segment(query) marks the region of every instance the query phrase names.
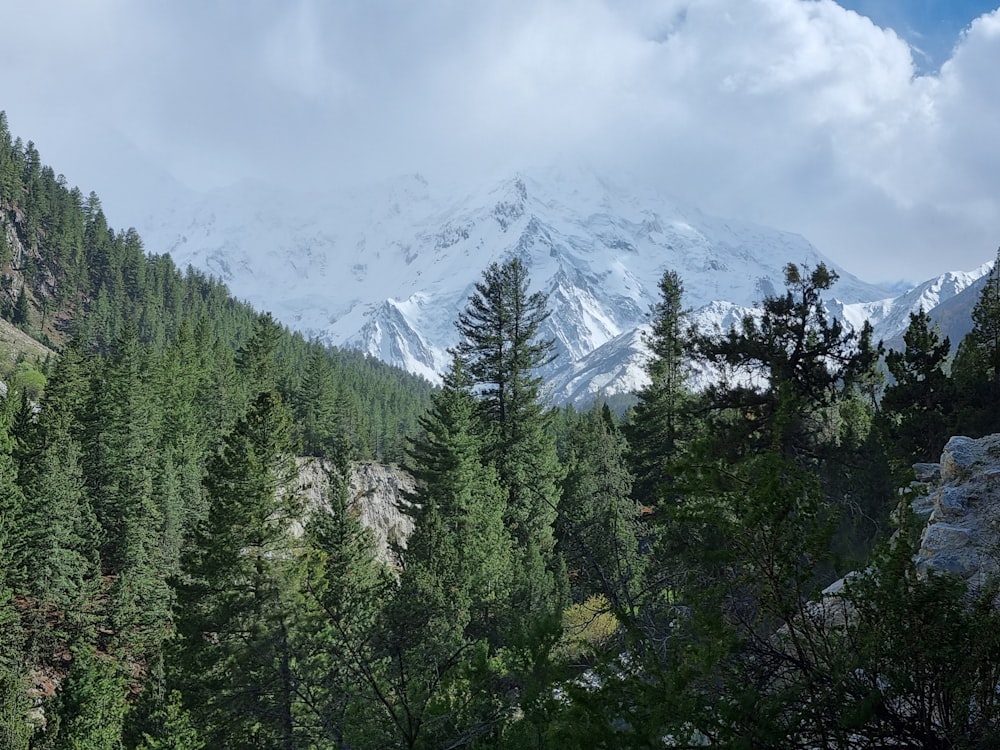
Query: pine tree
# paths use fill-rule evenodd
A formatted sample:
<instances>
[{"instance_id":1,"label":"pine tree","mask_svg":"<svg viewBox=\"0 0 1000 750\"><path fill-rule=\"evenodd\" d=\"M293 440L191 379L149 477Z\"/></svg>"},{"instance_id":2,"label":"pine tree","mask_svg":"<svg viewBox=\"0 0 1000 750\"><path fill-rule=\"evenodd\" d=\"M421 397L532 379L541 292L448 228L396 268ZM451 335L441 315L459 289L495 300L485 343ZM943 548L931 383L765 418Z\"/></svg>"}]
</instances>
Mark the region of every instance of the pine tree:
<instances>
[{"instance_id":1,"label":"pine tree","mask_svg":"<svg viewBox=\"0 0 1000 750\"><path fill-rule=\"evenodd\" d=\"M554 553L553 524L558 503L560 474L553 441L539 399L540 378L536 370L552 362L553 341L539 338L540 328L548 315L544 293L528 294L529 280L526 266L516 257L501 265L494 263L484 273L483 282L478 282L456 324L462 340L455 350L478 393L484 456L493 463L507 495L505 522L513 537L522 579L515 587L513 611L519 613L560 612L561 606L562 571Z\"/></svg>"},{"instance_id":2,"label":"pine tree","mask_svg":"<svg viewBox=\"0 0 1000 750\"><path fill-rule=\"evenodd\" d=\"M283 404L273 391L261 391L226 440L220 453L210 462L205 481L210 511L198 530L184 566L186 581L180 586L178 628L182 636L177 677L201 735L213 748L292 747L294 742L294 694L290 637L295 611L291 605L298 583L297 544L291 535L290 524L302 516L290 439L290 425Z\"/></svg>"},{"instance_id":3,"label":"pine tree","mask_svg":"<svg viewBox=\"0 0 1000 750\"><path fill-rule=\"evenodd\" d=\"M404 559L406 568L433 566L438 576L447 576L452 582L445 587L455 594L454 605L465 612L472 622L474 631L484 635L492 631L492 620L509 587L511 542L503 523L505 503L493 467L483 465L480 441L476 434L476 403L461 359L455 358L439 393L435 395L431 411L419 421L423 432L410 449L410 462L418 487L413 499L416 529L408 544ZM435 560L438 550L454 548L457 565L445 567ZM436 517L443 526L444 537L438 538L422 524L427 515Z\"/></svg>"},{"instance_id":4,"label":"pine tree","mask_svg":"<svg viewBox=\"0 0 1000 750\"><path fill-rule=\"evenodd\" d=\"M685 384L687 373L685 358L689 354L690 341L685 312L682 307L683 285L677 272L667 270L659 281L660 299L654 306L650 333L644 338L651 354L645 368L651 382L637 392L638 401L627 431L630 449L630 463L636 476L634 493L643 504L653 505L662 499L669 499L675 494L671 489L678 472L676 465L682 442L686 416L682 413L689 400Z\"/></svg>"},{"instance_id":5,"label":"pine tree","mask_svg":"<svg viewBox=\"0 0 1000 750\"><path fill-rule=\"evenodd\" d=\"M181 695L176 691L172 691L161 710L154 718L159 725L154 734L144 733L142 742L138 746L137 750L202 750L206 745L193 725L189 712L184 708Z\"/></svg>"},{"instance_id":6,"label":"pine tree","mask_svg":"<svg viewBox=\"0 0 1000 750\"><path fill-rule=\"evenodd\" d=\"M301 735L320 746L353 747L368 733L372 715L378 711L382 675L379 671L379 655L376 651L375 639L380 613L396 582L389 570L378 560L373 532L362 525L348 487L348 467L342 456L324 460L323 467L326 477L325 502L312 511L306 530L307 548L302 603L304 622L300 630L301 656L298 666L298 690L302 697Z\"/></svg>"},{"instance_id":7,"label":"pine tree","mask_svg":"<svg viewBox=\"0 0 1000 750\"><path fill-rule=\"evenodd\" d=\"M895 382L887 387L881 401L883 413L890 421L888 427L894 451L898 459L907 466L916 461L936 461L948 436L948 427L954 396L949 378L943 369L950 350L950 340L946 337L941 340L928 315L921 309L918 313L911 313L909 326L904 334L905 349L902 353L892 350L886 356L886 365Z\"/></svg>"},{"instance_id":8,"label":"pine tree","mask_svg":"<svg viewBox=\"0 0 1000 750\"><path fill-rule=\"evenodd\" d=\"M331 364L328 352L316 345L311 353L299 396L299 411L298 418L303 436L303 449L306 455L319 456L332 455L345 447L339 444L334 417L336 408L336 391Z\"/></svg>"},{"instance_id":9,"label":"pine tree","mask_svg":"<svg viewBox=\"0 0 1000 750\"><path fill-rule=\"evenodd\" d=\"M824 422L827 408L832 407L870 363L870 352L858 352L856 335L825 313L820 294L834 283L838 276L822 264L811 270L788 264L785 269L786 292L763 300L760 315L746 314L739 325L724 333L701 334L694 338L693 355L718 375L718 380L706 389L702 408L712 417L707 429L721 456L737 459L758 449L778 447L784 455L806 462L814 458L817 444L827 433Z\"/></svg>"},{"instance_id":10,"label":"pine tree","mask_svg":"<svg viewBox=\"0 0 1000 750\"><path fill-rule=\"evenodd\" d=\"M23 329L26 329L30 324L30 306L25 285L22 285L19 291L15 305L12 314L12 322Z\"/></svg>"},{"instance_id":11,"label":"pine tree","mask_svg":"<svg viewBox=\"0 0 1000 750\"><path fill-rule=\"evenodd\" d=\"M951 370L958 397L956 421L952 428L953 432L977 437L1000 430L1000 414L994 406L1000 398L1000 248L997 257L972 312L973 329L962 339Z\"/></svg>"},{"instance_id":12,"label":"pine tree","mask_svg":"<svg viewBox=\"0 0 1000 750\"><path fill-rule=\"evenodd\" d=\"M492 467L484 466L475 432L476 405L461 359L455 358L441 390L434 396L432 410L421 420L422 432L411 448L411 465L417 484L412 507L416 527L407 542L399 588L387 611L383 645L389 661L387 675L398 699L384 702L388 722L407 747L445 744L492 731L503 702L496 692L495 676L483 669L482 658L499 650L501 613L508 601L511 577L511 541L504 524L504 497Z\"/></svg>"},{"instance_id":13,"label":"pine tree","mask_svg":"<svg viewBox=\"0 0 1000 750\"><path fill-rule=\"evenodd\" d=\"M21 515L21 496L16 480L16 466L12 458L13 442L8 433L8 411L4 402L0 402L0 740L13 750L25 750L28 745L29 727L27 717L30 706L26 693L26 666L24 658L24 642L19 615L13 604L14 595L12 569L21 530L18 522Z\"/></svg>"},{"instance_id":14,"label":"pine tree","mask_svg":"<svg viewBox=\"0 0 1000 750\"><path fill-rule=\"evenodd\" d=\"M154 485L158 416L147 381L152 380L147 351L140 343L135 325L129 322L116 340L114 353L96 374L87 438L89 450L85 476L103 535L101 554L103 573L114 575L110 599L110 620L121 647L129 651L146 653L157 648L168 627L169 595L166 579L171 572L163 555L164 507Z\"/></svg>"},{"instance_id":15,"label":"pine tree","mask_svg":"<svg viewBox=\"0 0 1000 750\"><path fill-rule=\"evenodd\" d=\"M56 747L92 750L120 750L122 732L128 708L126 681L117 662L96 653L92 647L81 644L74 648L72 666L58 697Z\"/></svg>"},{"instance_id":16,"label":"pine tree","mask_svg":"<svg viewBox=\"0 0 1000 750\"><path fill-rule=\"evenodd\" d=\"M557 525L559 544L570 572L576 602L582 602L592 595L602 595L618 609L631 611L634 600L634 593L641 578L639 507L631 497L632 477L625 464L625 445L607 405L584 414L572 431L570 452Z\"/></svg>"}]
</instances>

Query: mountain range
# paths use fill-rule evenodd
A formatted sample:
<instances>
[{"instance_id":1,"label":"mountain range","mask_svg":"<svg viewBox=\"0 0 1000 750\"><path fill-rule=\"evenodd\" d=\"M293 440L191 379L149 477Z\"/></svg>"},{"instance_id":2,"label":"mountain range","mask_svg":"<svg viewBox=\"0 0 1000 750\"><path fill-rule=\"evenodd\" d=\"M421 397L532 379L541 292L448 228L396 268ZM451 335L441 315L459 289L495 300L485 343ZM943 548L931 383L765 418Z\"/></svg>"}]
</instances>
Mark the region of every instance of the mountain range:
<instances>
[{"instance_id":1,"label":"mountain range","mask_svg":"<svg viewBox=\"0 0 1000 750\"><path fill-rule=\"evenodd\" d=\"M939 309L950 300L968 298L990 265L966 272L950 272L902 292L862 281L822 254L802 236L737 220L716 218L652 190L587 169L552 168L521 172L474 191L439 188L418 174L359 190L300 195L249 182L208 194L184 195L160 204L139 226L148 251L169 252L181 267L191 264L225 281L233 293L307 336L336 346L360 349L380 359L436 381L449 362L448 348L458 342L454 322L487 265L517 254L528 265L534 287L548 294L551 313L542 334L555 340L558 357L545 374L553 402L579 404L632 391L644 381L642 338L664 269L676 269L685 283L684 301L700 325L726 328L763 297L782 290L783 268L789 262L814 266L822 261L840 275L826 300L829 312L855 327L870 319L879 338L898 341L912 311ZM968 316L951 314L960 329Z\"/></svg>"}]
</instances>

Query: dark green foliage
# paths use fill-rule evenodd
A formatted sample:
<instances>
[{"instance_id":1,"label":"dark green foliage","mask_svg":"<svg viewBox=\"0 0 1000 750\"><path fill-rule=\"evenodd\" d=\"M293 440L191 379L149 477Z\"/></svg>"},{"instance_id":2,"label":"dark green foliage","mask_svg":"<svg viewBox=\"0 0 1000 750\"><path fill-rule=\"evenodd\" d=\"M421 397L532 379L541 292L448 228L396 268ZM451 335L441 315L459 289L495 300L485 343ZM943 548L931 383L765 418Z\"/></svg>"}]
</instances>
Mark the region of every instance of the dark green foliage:
<instances>
[{"instance_id":1,"label":"dark green foliage","mask_svg":"<svg viewBox=\"0 0 1000 750\"><path fill-rule=\"evenodd\" d=\"M27 750L32 733L32 726L29 722L29 712L32 708L32 704L27 694L27 679L16 670L6 665L0 665L0 746L8 750ZM9 627L10 618L0 615L0 626Z\"/></svg>"},{"instance_id":2,"label":"dark green foliage","mask_svg":"<svg viewBox=\"0 0 1000 750\"><path fill-rule=\"evenodd\" d=\"M639 521L639 506L631 497L632 477L625 464L626 446L608 406L584 413L573 427L556 527L559 546L569 571L574 602L582 602L594 594L602 594L617 607L631 609L635 598L635 591L642 578L642 560L639 549L642 532Z\"/></svg>"},{"instance_id":3,"label":"dark green foliage","mask_svg":"<svg viewBox=\"0 0 1000 750\"><path fill-rule=\"evenodd\" d=\"M30 308L26 290L23 285L18 294L11 316L11 321L16 325L22 328L27 328L30 324Z\"/></svg>"},{"instance_id":4,"label":"dark green foliage","mask_svg":"<svg viewBox=\"0 0 1000 750\"><path fill-rule=\"evenodd\" d=\"M660 300L652 309L651 333L645 339L651 355L646 367L651 382L637 393L638 400L627 429L630 447L629 459L636 478L634 492L636 497L642 504L653 505L664 499L675 499L676 494L672 489L678 474L677 465L686 426L690 424L690 417L683 414L691 400L685 384L687 373L686 358L690 349L690 334L682 305L683 283L675 271L666 271L659 282Z\"/></svg>"},{"instance_id":5,"label":"dark green foliage","mask_svg":"<svg viewBox=\"0 0 1000 750\"><path fill-rule=\"evenodd\" d=\"M957 394L957 410L952 430L956 433L977 437L1000 430L1000 410L994 408L1000 398L1000 263L995 261L978 300L972 311L973 327L960 343L952 368L952 374ZM996 259L1000 262L1000 249Z\"/></svg>"},{"instance_id":6,"label":"dark green foliage","mask_svg":"<svg viewBox=\"0 0 1000 750\"><path fill-rule=\"evenodd\" d=\"M392 575L376 558L373 533L360 524L359 511L349 494L346 463L331 459L322 466L329 486L325 498L328 506L313 514L306 531L309 543L301 605L304 615L301 637L303 643L298 662L298 691L302 698L299 720L300 736L321 746L343 747L366 746L365 739L370 733L381 737L380 731L370 732L369 725L381 725L382 712L385 707L380 657L375 638L379 616L395 585Z\"/></svg>"},{"instance_id":7,"label":"dark green foliage","mask_svg":"<svg viewBox=\"0 0 1000 750\"><path fill-rule=\"evenodd\" d=\"M910 323L904 335L905 352L890 351L886 356L886 365L894 380L886 389L881 402L892 444L900 463L909 464L918 461L937 461L948 435L948 427L955 398L951 382L944 370L950 347L949 339L940 340L937 329L932 326L928 315L923 310L910 316Z\"/></svg>"},{"instance_id":8,"label":"dark green foliage","mask_svg":"<svg viewBox=\"0 0 1000 750\"><path fill-rule=\"evenodd\" d=\"M434 396L432 410L421 420L422 434L414 443L410 453L414 476L418 484L413 500L416 529L408 543L404 561L403 585L422 568L447 595L454 614L453 626L468 621L471 631L481 636L496 635L494 620L507 595L510 582L511 541L504 526L505 498L493 469L482 462L481 441L475 433L476 401L470 390L471 386L460 360L456 358L441 390ZM441 557L452 559L446 564Z\"/></svg>"},{"instance_id":9,"label":"dark green foliage","mask_svg":"<svg viewBox=\"0 0 1000 750\"><path fill-rule=\"evenodd\" d=\"M923 313L912 318L905 351L886 360L895 380L883 399L889 429L878 430L876 358L870 327L855 337L827 316L819 298L836 277L825 268L786 267L787 290L728 332L689 333L677 274L664 273L651 325L649 376L623 436L610 409L544 411L539 370L549 363L553 344L538 337L547 315L545 295L532 293L522 260L490 265L457 321L461 341L440 391L365 356L310 343L231 297L219 282L146 252L135 230L112 230L96 195L85 197L42 163L35 145L12 140L0 112L0 308L28 330L63 347L58 359L0 365L10 395L0 401L0 745L9 748L187 750L210 748L657 747L665 745L735 747L994 747L997 743L1000 657L995 587L972 591L951 578L917 572L907 532L868 563L867 552L886 524L889 490L886 451L900 464L932 455L956 400L957 424L985 430L995 415L1000 297L994 270L954 366L956 391L941 372L945 350ZM395 552L400 570L384 567L348 487L350 459L406 460L417 482L409 508L417 529ZM817 617L817 592L834 577L845 555L861 573L841 590L851 618ZM328 490L307 510L299 493L298 451L321 457ZM702 395L685 392L685 362L693 355L722 377ZM43 727L28 695L48 688Z\"/></svg>"},{"instance_id":10,"label":"dark green foliage","mask_svg":"<svg viewBox=\"0 0 1000 750\"><path fill-rule=\"evenodd\" d=\"M201 735L214 747L284 746L293 733L289 630L294 613L290 598L296 584L295 544L288 527L293 519L301 517L287 416L277 395L265 390L254 399L249 411L227 438L219 455L210 463L205 481L210 511L196 533L194 543L183 567L187 579L178 592L183 615L178 618L178 630L182 636L179 679Z\"/></svg>"},{"instance_id":11,"label":"dark green foliage","mask_svg":"<svg viewBox=\"0 0 1000 750\"><path fill-rule=\"evenodd\" d=\"M496 440L501 450L515 440L520 416L537 409L538 388L541 382L536 370L551 361L554 342L538 338L539 328L548 316L546 296L539 292L528 294L529 279L526 266L518 257L501 264L493 263L484 272L482 281L477 283L465 309L460 313L456 325L462 340L455 351L467 364L469 375L474 383L485 386L481 399L488 421L501 432Z\"/></svg>"},{"instance_id":12,"label":"dark green foliage","mask_svg":"<svg viewBox=\"0 0 1000 750\"><path fill-rule=\"evenodd\" d=\"M180 693L173 691L169 695L164 706L154 717L157 726L153 734L145 732L141 743L137 746L137 750L201 750L207 746L193 725L188 711L184 708Z\"/></svg>"},{"instance_id":13,"label":"dark green foliage","mask_svg":"<svg viewBox=\"0 0 1000 750\"><path fill-rule=\"evenodd\" d=\"M705 400L712 418L709 427L722 452L726 443L733 458L760 448L776 446L786 455L807 461L814 455L816 443L825 433L822 410L835 404L840 394L859 376L866 356L855 351L856 336L826 314L820 300L820 294L834 283L837 275L821 264L811 271L789 264L785 270L787 291L782 295L765 298L760 316L745 315L739 326L723 333L700 335L694 341L695 356L720 373L719 381L706 388ZM717 418L735 414L740 416L735 420Z\"/></svg>"},{"instance_id":14,"label":"dark green foliage","mask_svg":"<svg viewBox=\"0 0 1000 750\"><path fill-rule=\"evenodd\" d=\"M410 452L417 488L412 498L415 527L403 555L404 566L397 591L387 609L379 646L387 662L381 675L385 733L406 747L445 745L493 733L504 702L496 693L496 678L481 660L502 646L501 629L514 573L511 567L512 544L504 524L505 497L492 468L483 464L480 439L475 433L477 405L461 360L456 358L441 390L434 396L432 409L421 421L423 430Z\"/></svg>"},{"instance_id":15,"label":"dark green foliage","mask_svg":"<svg viewBox=\"0 0 1000 750\"><path fill-rule=\"evenodd\" d=\"M60 694L56 709L57 725L54 730L47 730L46 747L88 750L120 750L122 730L128 707L126 700L126 684L121 665L114 660L98 654L89 646L78 646L73 653L73 663Z\"/></svg>"},{"instance_id":16,"label":"dark green foliage","mask_svg":"<svg viewBox=\"0 0 1000 750\"><path fill-rule=\"evenodd\" d=\"M14 587L13 565L16 559L15 552L19 545L17 520L21 512L20 497L15 481L15 467L11 455L13 442L8 436L5 404L0 402L0 744L13 750L25 750L29 736L28 713L30 706L26 693L26 663L19 617L13 603Z\"/></svg>"},{"instance_id":17,"label":"dark green foliage","mask_svg":"<svg viewBox=\"0 0 1000 750\"><path fill-rule=\"evenodd\" d=\"M541 620L560 612L564 573L555 554L553 528L559 496L560 469L548 423L539 401L540 378L536 370L552 360L553 341L538 339L539 329L548 315L545 295L537 292L528 295L529 280L525 264L515 257L503 264L490 264L455 324L462 338L455 350L473 386L480 387L478 407L484 458L495 466L500 482L506 492L505 522L514 542L515 565L523 574L514 587L511 604L515 617ZM531 629L533 625L523 622L516 627Z\"/></svg>"}]
</instances>

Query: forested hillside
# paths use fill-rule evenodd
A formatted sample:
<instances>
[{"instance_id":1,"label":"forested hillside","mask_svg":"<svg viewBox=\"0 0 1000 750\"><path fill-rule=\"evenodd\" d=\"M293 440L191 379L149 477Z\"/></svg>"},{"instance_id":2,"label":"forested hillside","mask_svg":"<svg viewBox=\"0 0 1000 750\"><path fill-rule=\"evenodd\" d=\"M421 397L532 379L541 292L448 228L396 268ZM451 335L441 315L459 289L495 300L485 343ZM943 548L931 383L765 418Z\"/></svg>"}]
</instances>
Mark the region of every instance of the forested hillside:
<instances>
[{"instance_id":1,"label":"forested hillside","mask_svg":"<svg viewBox=\"0 0 1000 750\"><path fill-rule=\"evenodd\" d=\"M913 461L934 460L953 430L976 435L1000 429L1000 267L993 270L950 371L944 344L924 315L913 315L904 351L885 355L892 383L880 376L881 347L867 328L857 335L826 315L821 298L836 278L826 267L785 267L785 285L731 330L698 331L688 324L682 278L668 269L651 315L649 382L623 420L601 405L585 413L545 408L540 376L555 346L539 335L549 310L520 257L489 265L455 321L460 340L439 390L366 359L310 345L229 296L223 286L143 250L137 234L110 230L97 200L70 189L3 127L0 158L5 317L52 345L53 352L4 358L0 435L0 747L87 750L241 748L738 748L995 747L1000 739L1000 628L994 583L971 589L960 578L916 569L917 527L909 511ZM417 486L405 508L416 524L393 570L381 563L347 491L348 462L359 455L399 459ZM322 507L306 509L295 464L300 454L325 456L330 482ZM713 373L712 385L697 394L686 386L691 365ZM839 584L836 617L820 592L849 570L860 570Z\"/></svg>"}]
</instances>

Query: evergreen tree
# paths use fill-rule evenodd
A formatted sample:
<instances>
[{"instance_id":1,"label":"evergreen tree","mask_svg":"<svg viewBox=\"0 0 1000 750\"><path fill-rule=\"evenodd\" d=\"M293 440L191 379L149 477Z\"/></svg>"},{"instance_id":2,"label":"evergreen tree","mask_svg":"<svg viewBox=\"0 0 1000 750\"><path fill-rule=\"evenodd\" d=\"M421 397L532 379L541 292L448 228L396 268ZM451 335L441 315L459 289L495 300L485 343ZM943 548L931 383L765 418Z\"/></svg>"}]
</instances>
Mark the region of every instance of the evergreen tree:
<instances>
[{"instance_id":1,"label":"evergreen tree","mask_svg":"<svg viewBox=\"0 0 1000 750\"><path fill-rule=\"evenodd\" d=\"M591 596L601 594L617 608L631 612L635 600L634 595L641 577L639 507L631 497L632 478L625 464L624 453L627 448L608 407L593 409L582 416L572 431L571 444L557 524L559 544L570 572L575 601L582 602Z\"/></svg>"},{"instance_id":2,"label":"evergreen tree","mask_svg":"<svg viewBox=\"0 0 1000 750\"><path fill-rule=\"evenodd\" d=\"M952 373L958 398L956 422L953 426L953 432L977 437L1000 430L1000 413L994 406L1000 398L1000 248L997 257L972 312L973 328L963 339L956 354L952 369Z\"/></svg>"},{"instance_id":3,"label":"evergreen tree","mask_svg":"<svg viewBox=\"0 0 1000 750\"><path fill-rule=\"evenodd\" d=\"M169 695L165 704L154 718L158 724L154 734L144 733L143 739L136 750L202 750L206 745L193 725L189 712L184 708L180 692L174 691Z\"/></svg>"},{"instance_id":4,"label":"evergreen tree","mask_svg":"<svg viewBox=\"0 0 1000 750\"><path fill-rule=\"evenodd\" d=\"M304 376L298 401L299 405L298 421L301 427L303 448L306 455L327 456L343 450L345 446L339 445L335 417L337 395L329 353L315 345L309 357L308 368Z\"/></svg>"},{"instance_id":5,"label":"evergreen tree","mask_svg":"<svg viewBox=\"0 0 1000 750\"><path fill-rule=\"evenodd\" d=\"M300 725L303 739L322 747L346 748L363 746L380 707L382 680L375 640L380 613L395 584L395 578L377 558L373 532L362 526L348 488L348 466L341 456L323 461L327 481L323 504L312 511L306 531L308 546L302 609L304 613L298 671L298 691L303 698Z\"/></svg>"},{"instance_id":6,"label":"evergreen tree","mask_svg":"<svg viewBox=\"0 0 1000 750\"><path fill-rule=\"evenodd\" d=\"M25 330L30 324L30 307L26 289L23 284L19 291L12 313L11 322Z\"/></svg>"},{"instance_id":7,"label":"evergreen tree","mask_svg":"<svg viewBox=\"0 0 1000 750\"><path fill-rule=\"evenodd\" d=\"M703 334L694 337L693 356L720 376L705 391L702 408L709 418L707 434L718 449L718 454L734 460L760 449L776 447L787 457L806 463L816 460L818 444L828 435L828 411L871 363L870 351L858 351L856 335L825 313L820 294L831 287L838 277L822 263L810 271L789 263L785 269L786 293L764 299L760 315L748 314L728 332Z\"/></svg>"},{"instance_id":8,"label":"evergreen tree","mask_svg":"<svg viewBox=\"0 0 1000 750\"><path fill-rule=\"evenodd\" d=\"M52 747L93 750L120 750L122 732L128 708L126 682L118 664L113 660L97 654L93 648L85 645L79 645L74 649L72 666L58 697L56 727L50 736L56 741Z\"/></svg>"},{"instance_id":9,"label":"evergreen tree","mask_svg":"<svg viewBox=\"0 0 1000 750\"><path fill-rule=\"evenodd\" d=\"M424 430L411 449L411 461L417 486L413 499L415 529L407 542L399 588L387 612L387 625L382 642L389 661L387 672L397 699L384 703L390 726L407 747L446 744L460 740L467 742L495 729L504 701L496 693L496 678L485 666L485 657L502 646L498 624L509 597L511 574L511 541L504 524L504 497L493 469L482 464L479 441L474 433L476 404L461 359L455 358L441 390L434 396L432 410L420 421Z\"/></svg>"},{"instance_id":10,"label":"evergreen tree","mask_svg":"<svg viewBox=\"0 0 1000 750\"><path fill-rule=\"evenodd\" d=\"M301 517L302 511L297 493L295 465L290 450L290 425L282 403L273 391L261 391L225 442L221 452L210 461L205 481L210 510L196 534L184 566L187 579L180 587L178 629L182 636L178 669L175 673L201 736L214 748L294 747L294 691L290 634L295 613L293 605L298 576L297 545L290 532L290 524Z\"/></svg>"},{"instance_id":11,"label":"evergreen tree","mask_svg":"<svg viewBox=\"0 0 1000 750\"><path fill-rule=\"evenodd\" d=\"M484 456L493 463L507 495L505 522L513 537L518 568L523 574L515 588L512 608L515 613L539 615L561 611L562 570L554 552L553 524L558 503L560 474L553 441L539 399L540 378L536 370L552 361L553 341L539 338L540 327L548 315L544 293L528 294L529 280L526 266L516 257L502 264L490 264L455 324L462 338L455 350L479 395L480 429L484 437Z\"/></svg>"},{"instance_id":12,"label":"evergreen tree","mask_svg":"<svg viewBox=\"0 0 1000 750\"><path fill-rule=\"evenodd\" d=\"M140 343L134 323L128 323L116 340L114 354L95 374L87 439L89 450L86 478L95 511L103 533L101 556L103 572L113 576L110 597L110 618L120 646L130 652L145 653L157 648L167 629L169 613L169 592L166 580L170 572L163 556L164 506L154 485L158 416L147 381L151 380L148 352Z\"/></svg>"},{"instance_id":13,"label":"evergreen tree","mask_svg":"<svg viewBox=\"0 0 1000 750\"><path fill-rule=\"evenodd\" d=\"M21 514L19 489L16 482L16 467L12 457L13 442L8 433L8 411L6 402L0 402L0 741L13 750L25 750L28 746L29 727L27 720L30 703L27 699L23 637L20 626L19 615L13 604L15 582L11 574L20 530L18 520Z\"/></svg>"},{"instance_id":14,"label":"evergreen tree","mask_svg":"<svg viewBox=\"0 0 1000 750\"><path fill-rule=\"evenodd\" d=\"M644 338L651 354L645 368L651 382L637 392L638 401L628 428L631 466L636 477L634 492L639 501L650 506L675 494L671 489L678 472L675 464L683 441L684 409L689 400L685 384L687 373L685 360L690 348L690 336L682 304L683 284L677 272L667 270L659 281L660 300L653 306L651 332Z\"/></svg>"},{"instance_id":15,"label":"evergreen tree","mask_svg":"<svg viewBox=\"0 0 1000 750\"><path fill-rule=\"evenodd\" d=\"M882 399L882 410L889 421L888 428L893 448L898 460L907 466L916 461L936 461L947 438L954 395L949 378L943 369L950 350L949 338L940 339L936 326L932 326L929 316L922 309L917 313L911 313L909 325L904 335L905 348L904 352L890 351L886 356L886 365L895 382L887 387Z\"/></svg>"}]
</instances>

